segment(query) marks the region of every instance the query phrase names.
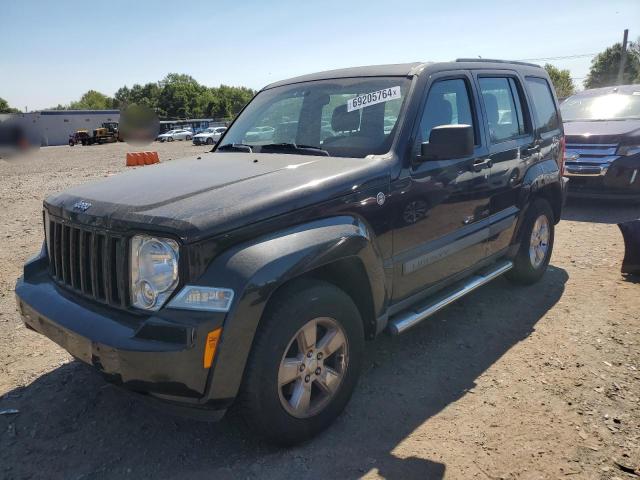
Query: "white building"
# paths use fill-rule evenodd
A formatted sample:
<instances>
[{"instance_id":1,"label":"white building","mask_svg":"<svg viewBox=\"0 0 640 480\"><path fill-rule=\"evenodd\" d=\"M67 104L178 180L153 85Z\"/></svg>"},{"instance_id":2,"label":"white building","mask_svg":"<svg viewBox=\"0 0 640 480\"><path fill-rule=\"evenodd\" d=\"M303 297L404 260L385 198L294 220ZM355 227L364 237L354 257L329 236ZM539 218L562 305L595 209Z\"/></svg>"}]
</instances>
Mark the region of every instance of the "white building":
<instances>
[{"instance_id":1,"label":"white building","mask_svg":"<svg viewBox=\"0 0 640 480\"><path fill-rule=\"evenodd\" d=\"M22 128L25 136L31 144L43 146L64 145L68 144L69 136L81 129L85 129L91 133L96 128L100 128L104 122L119 122L120 110L52 110L27 113L12 114L9 121L18 125Z\"/></svg>"}]
</instances>

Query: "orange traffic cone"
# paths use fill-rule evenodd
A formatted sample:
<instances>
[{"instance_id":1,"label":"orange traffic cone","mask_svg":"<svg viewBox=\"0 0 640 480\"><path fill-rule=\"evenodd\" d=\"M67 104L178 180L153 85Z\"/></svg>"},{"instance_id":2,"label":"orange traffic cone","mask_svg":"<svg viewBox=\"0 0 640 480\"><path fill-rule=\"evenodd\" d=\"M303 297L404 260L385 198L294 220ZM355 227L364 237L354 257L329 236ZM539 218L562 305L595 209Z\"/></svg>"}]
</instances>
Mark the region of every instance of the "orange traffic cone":
<instances>
[{"instance_id":1,"label":"orange traffic cone","mask_svg":"<svg viewBox=\"0 0 640 480\"><path fill-rule=\"evenodd\" d=\"M138 166L151 165L159 162L159 157L157 152L130 152L126 154L126 166Z\"/></svg>"}]
</instances>

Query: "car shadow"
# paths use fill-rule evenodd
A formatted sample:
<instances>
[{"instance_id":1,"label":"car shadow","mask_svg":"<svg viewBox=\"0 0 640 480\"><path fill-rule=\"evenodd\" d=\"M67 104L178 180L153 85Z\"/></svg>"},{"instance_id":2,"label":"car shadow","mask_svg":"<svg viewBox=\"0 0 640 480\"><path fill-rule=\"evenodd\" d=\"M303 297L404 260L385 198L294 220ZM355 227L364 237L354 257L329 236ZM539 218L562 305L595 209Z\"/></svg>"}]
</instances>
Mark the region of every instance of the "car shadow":
<instances>
[{"instance_id":1,"label":"car shadow","mask_svg":"<svg viewBox=\"0 0 640 480\"><path fill-rule=\"evenodd\" d=\"M401 458L392 451L417 428L474 388L476 379L516 344L524 340L534 331L536 324L562 296L568 276L565 270L552 266L536 286L518 287L501 278L460 300L411 330L411 334L398 337L383 336L368 345L362 379L347 409L327 431L303 445L283 450L263 443L245 430L240 421L232 416L216 424L208 424L163 414L105 382L89 368L77 362L62 365L24 387L13 390L0 399L0 409L16 408L20 413L0 416L0 476L7 478L39 477L56 478L217 478L358 478L372 471L387 479L442 479L447 466L439 461L415 457Z\"/></svg>"},{"instance_id":2,"label":"car shadow","mask_svg":"<svg viewBox=\"0 0 640 480\"><path fill-rule=\"evenodd\" d=\"M569 198L562 212L562 219L571 221L597 223L614 224L635 220L640 218L640 206L618 201L608 201L589 199L581 199Z\"/></svg>"}]
</instances>

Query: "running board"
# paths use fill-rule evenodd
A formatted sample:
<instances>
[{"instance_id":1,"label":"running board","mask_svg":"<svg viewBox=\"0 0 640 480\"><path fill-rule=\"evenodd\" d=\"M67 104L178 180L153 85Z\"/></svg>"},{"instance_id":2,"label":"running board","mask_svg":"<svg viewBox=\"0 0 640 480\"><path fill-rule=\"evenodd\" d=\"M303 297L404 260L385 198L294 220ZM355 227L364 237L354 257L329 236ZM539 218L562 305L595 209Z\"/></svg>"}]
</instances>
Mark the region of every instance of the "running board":
<instances>
[{"instance_id":1,"label":"running board","mask_svg":"<svg viewBox=\"0 0 640 480\"><path fill-rule=\"evenodd\" d=\"M427 304L420 307L416 310L411 310L400 313L390 319L388 327L390 335L399 335L437 312L448 305L513 268L513 262L503 260L481 271L483 273L477 273L448 289L444 293L437 296L434 300Z\"/></svg>"}]
</instances>

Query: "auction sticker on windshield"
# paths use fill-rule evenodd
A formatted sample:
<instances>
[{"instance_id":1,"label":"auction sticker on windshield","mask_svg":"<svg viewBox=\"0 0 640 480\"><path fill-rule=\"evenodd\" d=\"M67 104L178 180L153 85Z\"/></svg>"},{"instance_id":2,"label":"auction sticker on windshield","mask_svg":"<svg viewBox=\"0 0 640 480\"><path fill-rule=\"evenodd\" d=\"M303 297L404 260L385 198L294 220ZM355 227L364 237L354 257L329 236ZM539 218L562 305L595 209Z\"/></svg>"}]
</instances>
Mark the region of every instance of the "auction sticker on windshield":
<instances>
[{"instance_id":1,"label":"auction sticker on windshield","mask_svg":"<svg viewBox=\"0 0 640 480\"><path fill-rule=\"evenodd\" d=\"M395 99L401 98L401 87L398 86L388 88L360 95L357 96L347 101L347 108L348 112L364 108L372 105L389 101Z\"/></svg>"}]
</instances>

